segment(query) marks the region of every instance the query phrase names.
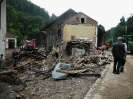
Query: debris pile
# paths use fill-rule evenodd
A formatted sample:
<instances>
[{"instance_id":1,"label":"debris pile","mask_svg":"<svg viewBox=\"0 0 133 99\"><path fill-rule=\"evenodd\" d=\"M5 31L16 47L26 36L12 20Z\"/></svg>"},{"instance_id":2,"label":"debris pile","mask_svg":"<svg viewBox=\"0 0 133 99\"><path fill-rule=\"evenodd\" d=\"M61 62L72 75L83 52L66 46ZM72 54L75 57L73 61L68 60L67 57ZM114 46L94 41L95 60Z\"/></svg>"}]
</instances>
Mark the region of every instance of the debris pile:
<instances>
[{"instance_id":1,"label":"debris pile","mask_svg":"<svg viewBox=\"0 0 133 99\"><path fill-rule=\"evenodd\" d=\"M14 70L18 72L16 73L20 76L19 79L23 81L22 82L29 80L29 75L31 76L32 80L37 76L42 75L44 75L44 78L42 79L46 79L46 78L51 76L51 73L54 69L56 65L56 64L61 63L71 64L71 69L70 67L69 71L64 68L60 68L56 71L60 72L72 74L82 74L86 72L89 74L95 73L96 74L100 74L105 64L109 64L112 59L112 55L107 51L105 51L97 50L94 45L95 45L95 37L94 39L89 41L88 44L84 44L88 42L82 43L84 42L82 41L77 40L78 44L78 45L75 46L77 47L81 45L88 45L89 47L88 51L87 52L85 51L85 54L79 57L71 55L67 56L68 57L67 60L63 57L65 57L64 53L60 53L58 48L56 48L53 46L50 53L46 57L45 51L41 50L38 51L40 52L33 53L21 54L19 60L18 64L17 62L17 67L12 67L12 69L10 65L10 69L0 73L1 76L3 74L14 73ZM72 42L69 46L74 43ZM75 44L77 44L76 42L75 40ZM24 81L21 79L25 79Z\"/></svg>"},{"instance_id":2,"label":"debris pile","mask_svg":"<svg viewBox=\"0 0 133 99\"><path fill-rule=\"evenodd\" d=\"M46 50L44 48L38 49L38 51L37 52L33 52L31 51L27 53L21 53L16 67L12 67L12 61L10 60L6 60L6 68L1 71L0 72L0 81L3 82L10 84L10 86L7 90L10 88L12 96L12 97L19 98L23 98L24 96L24 94L19 95L18 93L31 87L31 88L36 89L28 85L31 83L36 82L46 79L45 80L47 83L51 77L56 79L60 79L67 78L67 76L74 78L75 75L79 77L80 80L80 77L78 76L86 77L91 76L88 78L92 79L96 79L96 77L100 77L101 76L101 72L106 66L106 64L109 64L112 60L112 54L108 51L97 50L94 45L95 45L95 40L90 40L89 42L83 41L78 40L77 42L75 41L69 42L69 46L68 46L70 49L71 44L76 44L68 51L72 54L68 54L66 51L60 52L58 48L56 48L53 46L51 50L48 54L46 54ZM34 93L35 92L32 93L32 89L31 92L33 95ZM71 83L70 81L66 81L66 82L70 82ZM40 89L42 88L40 87L39 87ZM60 66L58 65L61 64ZM68 65L68 69L67 67Z\"/></svg>"}]
</instances>

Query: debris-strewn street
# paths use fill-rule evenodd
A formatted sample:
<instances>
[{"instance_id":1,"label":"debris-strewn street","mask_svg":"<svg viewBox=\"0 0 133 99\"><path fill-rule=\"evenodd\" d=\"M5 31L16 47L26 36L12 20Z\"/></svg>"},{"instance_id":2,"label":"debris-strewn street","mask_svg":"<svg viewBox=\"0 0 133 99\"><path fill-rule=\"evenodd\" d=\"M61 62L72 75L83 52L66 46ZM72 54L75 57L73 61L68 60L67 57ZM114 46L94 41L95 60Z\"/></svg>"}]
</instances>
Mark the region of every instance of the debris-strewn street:
<instances>
[{"instance_id":1,"label":"debris-strewn street","mask_svg":"<svg viewBox=\"0 0 133 99\"><path fill-rule=\"evenodd\" d=\"M4 93L8 93L9 94L5 97L8 97L8 99L13 99L17 98L22 99L81 99L85 96L87 92L101 75L102 72L108 63L109 65L112 60L112 55L107 51L103 51L95 49L91 50L87 53L80 57L74 57L70 55L65 54L65 52L61 53L59 53L58 49L57 49L53 47L47 57L43 52L33 52L23 53L22 51L18 52L20 53L19 60L16 67L12 67L12 61L10 56L11 56L12 51L8 50L6 51L7 55L6 57L8 57L4 68L1 69L0 75L0 79L2 82L0 88L1 86L1 99L5 99ZM68 70L62 66L56 70L58 73L67 74L65 79L61 78L59 79L53 78L52 72L58 63L63 63L65 67L65 64L70 64L71 68ZM59 75L54 74L57 76Z\"/></svg>"}]
</instances>

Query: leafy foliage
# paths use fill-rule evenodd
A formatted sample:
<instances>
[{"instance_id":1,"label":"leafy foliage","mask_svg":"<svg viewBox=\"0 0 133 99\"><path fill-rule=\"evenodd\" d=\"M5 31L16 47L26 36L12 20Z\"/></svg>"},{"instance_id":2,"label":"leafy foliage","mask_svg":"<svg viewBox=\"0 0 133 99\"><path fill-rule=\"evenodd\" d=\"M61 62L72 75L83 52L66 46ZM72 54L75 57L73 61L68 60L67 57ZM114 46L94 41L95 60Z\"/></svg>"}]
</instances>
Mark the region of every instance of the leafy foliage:
<instances>
[{"instance_id":1,"label":"leafy foliage","mask_svg":"<svg viewBox=\"0 0 133 99\"><path fill-rule=\"evenodd\" d=\"M120 20L120 21L117 26L110 29L111 30L106 31L106 41L111 43L112 45L115 41L116 43L117 38L123 36L125 33L126 26L126 22L124 16L123 15L121 19Z\"/></svg>"},{"instance_id":2,"label":"leafy foliage","mask_svg":"<svg viewBox=\"0 0 133 99\"><path fill-rule=\"evenodd\" d=\"M128 18L127 22L127 26L133 26L133 14L132 16Z\"/></svg>"},{"instance_id":3,"label":"leafy foliage","mask_svg":"<svg viewBox=\"0 0 133 99\"><path fill-rule=\"evenodd\" d=\"M57 17L53 14L51 18L47 10L46 12L44 8L40 8L40 7L34 4L28 0L8 0L6 1L7 5L7 32L14 34L18 36L18 43L19 43L26 39L30 39L36 35L42 27L49 23L49 22L54 19L53 18Z\"/></svg>"}]
</instances>

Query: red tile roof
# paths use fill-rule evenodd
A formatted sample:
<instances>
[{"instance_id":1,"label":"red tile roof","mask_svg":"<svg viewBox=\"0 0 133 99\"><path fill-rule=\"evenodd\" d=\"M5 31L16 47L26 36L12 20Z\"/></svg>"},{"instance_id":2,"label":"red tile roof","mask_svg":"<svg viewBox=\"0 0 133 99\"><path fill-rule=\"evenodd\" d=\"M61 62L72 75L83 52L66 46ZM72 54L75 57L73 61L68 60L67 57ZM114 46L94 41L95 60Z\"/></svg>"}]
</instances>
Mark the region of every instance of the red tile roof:
<instances>
[{"instance_id":1,"label":"red tile roof","mask_svg":"<svg viewBox=\"0 0 133 99\"><path fill-rule=\"evenodd\" d=\"M13 35L15 34L6 33L6 37L13 38L17 38L18 36Z\"/></svg>"}]
</instances>

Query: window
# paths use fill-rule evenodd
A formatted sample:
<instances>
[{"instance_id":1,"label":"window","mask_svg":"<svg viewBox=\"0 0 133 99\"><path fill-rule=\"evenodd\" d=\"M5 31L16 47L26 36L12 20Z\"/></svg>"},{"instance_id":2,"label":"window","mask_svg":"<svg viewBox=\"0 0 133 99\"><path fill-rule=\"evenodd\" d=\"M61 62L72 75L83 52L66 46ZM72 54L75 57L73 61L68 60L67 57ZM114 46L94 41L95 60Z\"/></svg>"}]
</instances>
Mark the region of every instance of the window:
<instances>
[{"instance_id":1,"label":"window","mask_svg":"<svg viewBox=\"0 0 133 99\"><path fill-rule=\"evenodd\" d=\"M81 18L81 23L85 23L85 19L83 18Z\"/></svg>"}]
</instances>

